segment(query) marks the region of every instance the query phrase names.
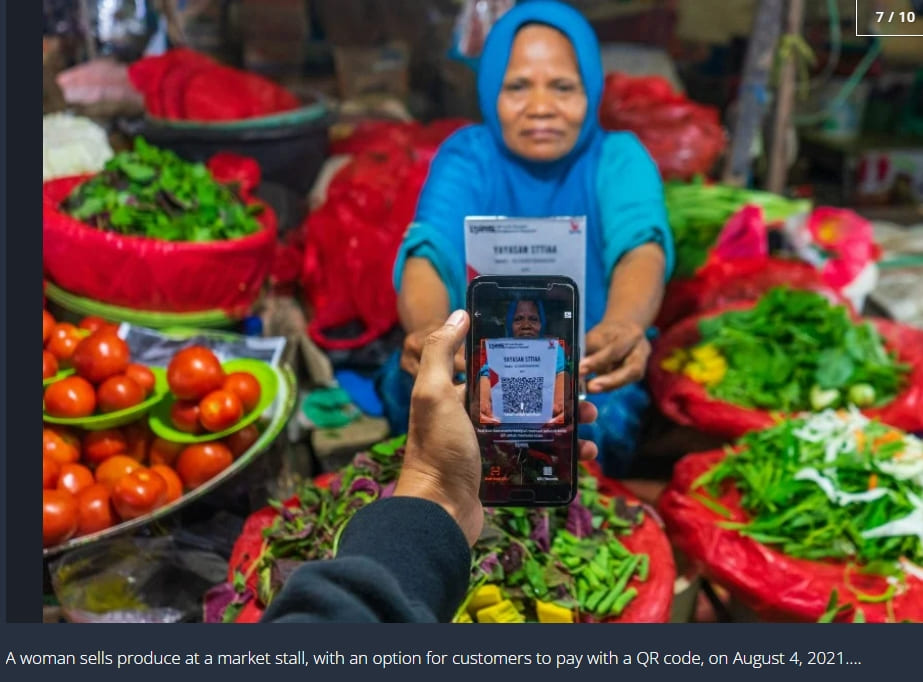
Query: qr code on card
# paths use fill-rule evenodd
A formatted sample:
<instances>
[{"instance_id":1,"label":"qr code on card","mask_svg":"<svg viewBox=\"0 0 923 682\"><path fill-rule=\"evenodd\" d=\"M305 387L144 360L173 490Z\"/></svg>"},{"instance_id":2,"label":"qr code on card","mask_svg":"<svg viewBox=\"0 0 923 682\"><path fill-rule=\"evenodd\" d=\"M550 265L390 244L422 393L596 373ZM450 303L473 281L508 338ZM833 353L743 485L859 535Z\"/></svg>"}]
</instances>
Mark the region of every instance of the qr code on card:
<instances>
[{"instance_id":1,"label":"qr code on card","mask_svg":"<svg viewBox=\"0 0 923 682\"><path fill-rule=\"evenodd\" d=\"M540 415L543 410L543 401L542 390L544 381L542 377L502 377L501 382L503 401L503 414L509 416L527 416Z\"/></svg>"}]
</instances>

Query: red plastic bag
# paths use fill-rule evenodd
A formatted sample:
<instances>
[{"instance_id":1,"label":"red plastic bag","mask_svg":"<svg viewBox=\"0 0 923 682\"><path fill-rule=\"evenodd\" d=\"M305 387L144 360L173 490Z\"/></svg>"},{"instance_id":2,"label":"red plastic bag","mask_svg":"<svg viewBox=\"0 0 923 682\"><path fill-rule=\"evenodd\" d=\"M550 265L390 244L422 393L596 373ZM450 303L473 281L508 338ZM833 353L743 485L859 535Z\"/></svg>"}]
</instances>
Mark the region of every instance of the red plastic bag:
<instances>
[{"instance_id":1,"label":"red plastic bag","mask_svg":"<svg viewBox=\"0 0 923 682\"><path fill-rule=\"evenodd\" d=\"M614 72L607 75L600 111L600 122L606 130L628 130L635 133L657 163L664 179L689 179L696 175L708 173L726 147L726 138L717 109L695 103L673 89L667 80L658 76L635 77Z\"/></svg>"},{"instance_id":2,"label":"red plastic bag","mask_svg":"<svg viewBox=\"0 0 923 682\"><path fill-rule=\"evenodd\" d=\"M179 120L218 121L240 120L290 110L299 107L298 99L282 87L259 75L227 67L202 54L186 48L175 48L161 55L142 58L129 67L128 74L133 86L143 94L147 113L156 117Z\"/></svg>"},{"instance_id":3,"label":"red plastic bag","mask_svg":"<svg viewBox=\"0 0 923 682\"><path fill-rule=\"evenodd\" d=\"M308 302L313 311L308 330L312 339L323 348L345 350L359 348L389 331L397 322L397 302L392 280L392 270L402 238L415 213L416 205L432 159L442 140L467 122L457 119L448 119L430 124L373 122L360 124L351 136L334 144L334 154L353 154L353 159L335 175L328 188L326 202L309 215L304 224L305 246L303 281ZM362 331L348 338L336 338L333 329L358 322Z\"/></svg>"},{"instance_id":4,"label":"red plastic bag","mask_svg":"<svg viewBox=\"0 0 923 682\"><path fill-rule=\"evenodd\" d=\"M173 242L143 237L122 235L93 228L61 212L59 206L75 187L89 176L79 176L53 180L43 184L43 265L47 277L68 292L114 305L147 311L192 312L223 310L231 317L238 318L247 314L258 296L272 264L277 232L276 216L270 207L265 205L258 218L264 229L240 239L199 243ZM225 158L225 171L231 167Z\"/></svg>"},{"instance_id":5,"label":"red plastic bag","mask_svg":"<svg viewBox=\"0 0 923 682\"><path fill-rule=\"evenodd\" d=\"M719 315L729 310L751 308L754 302L732 305L684 320L670 329L656 341L648 369L648 383L653 399L661 412L676 423L730 439L736 438L751 430L765 429L775 424L780 413L742 407L710 398L705 387L682 374L666 371L660 364L677 349L691 347L699 341L699 320ZM899 361L912 367L907 379L907 387L889 404L880 408L870 408L862 410L865 415L906 431L913 432L923 429L923 331L888 321L872 319L882 337L888 350L897 352Z\"/></svg>"},{"instance_id":6,"label":"red plastic bag","mask_svg":"<svg viewBox=\"0 0 923 682\"><path fill-rule=\"evenodd\" d=\"M722 308L734 303L755 300L770 289L779 286L821 293L833 302L848 305L847 300L835 289L823 281L820 271L806 262L774 258L756 257L731 260L712 259L691 279L674 280L668 283L662 306L656 321L656 326L661 329L667 329L686 317Z\"/></svg>"},{"instance_id":7,"label":"red plastic bag","mask_svg":"<svg viewBox=\"0 0 923 682\"><path fill-rule=\"evenodd\" d=\"M869 594L883 594L888 587L886 578L861 574L843 562L803 560L787 556L733 530L721 528L718 523L728 519L711 510L690 495L692 483L726 456L723 451L716 450L687 456L676 464L671 484L661 497L658 507L674 545L696 563L707 578L720 584L765 619L777 621L817 621L824 613L833 590L837 592L839 602L861 609L867 622L880 622L909 620L923 623L923 581L911 575L907 575L907 589L893 598L891 615L887 604L860 602L854 597L853 589ZM740 507L740 494L732 485L716 500L732 512L734 521L746 521L747 515ZM839 620L852 621L855 611L849 611L839 616ZM697 494L707 496L704 490L696 490Z\"/></svg>"}]
</instances>

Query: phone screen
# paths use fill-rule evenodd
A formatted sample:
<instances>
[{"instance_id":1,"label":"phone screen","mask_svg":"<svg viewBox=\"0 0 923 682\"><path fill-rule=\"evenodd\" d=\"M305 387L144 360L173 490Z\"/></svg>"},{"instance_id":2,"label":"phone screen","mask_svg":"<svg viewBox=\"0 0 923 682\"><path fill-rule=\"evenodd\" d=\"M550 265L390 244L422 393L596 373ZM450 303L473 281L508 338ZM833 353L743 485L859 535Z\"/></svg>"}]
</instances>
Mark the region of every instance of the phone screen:
<instances>
[{"instance_id":1,"label":"phone screen","mask_svg":"<svg viewBox=\"0 0 923 682\"><path fill-rule=\"evenodd\" d=\"M512 277L486 276L473 279L468 290L468 309L471 320L470 338L466 348L468 409L478 437L482 464L481 499L485 505L538 506L565 504L572 500L576 491L577 437L576 401L578 305L577 285L567 277Z\"/></svg>"}]
</instances>

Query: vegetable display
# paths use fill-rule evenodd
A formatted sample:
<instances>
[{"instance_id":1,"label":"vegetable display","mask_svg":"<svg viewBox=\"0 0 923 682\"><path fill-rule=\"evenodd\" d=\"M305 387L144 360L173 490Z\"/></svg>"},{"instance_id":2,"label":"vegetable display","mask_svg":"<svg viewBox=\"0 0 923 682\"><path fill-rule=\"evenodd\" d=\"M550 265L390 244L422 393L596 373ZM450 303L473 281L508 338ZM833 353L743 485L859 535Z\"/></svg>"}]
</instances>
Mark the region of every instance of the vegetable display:
<instances>
[{"instance_id":1,"label":"vegetable display","mask_svg":"<svg viewBox=\"0 0 923 682\"><path fill-rule=\"evenodd\" d=\"M734 448L690 454L675 464L672 480L657 504L674 546L691 560L707 579L722 586L764 620L897 622L906 620L923 622L923 443L917 438L871 419L854 408L788 419L771 428L745 435Z\"/></svg>"},{"instance_id":2,"label":"vegetable display","mask_svg":"<svg viewBox=\"0 0 923 682\"><path fill-rule=\"evenodd\" d=\"M591 475L581 482L579 501L568 507L549 510L500 509L488 511L484 532L474 548L470 592L455 618L456 622L563 622L612 620L636 608L635 619L666 620L675 576L668 546L661 530L637 507L603 493ZM405 436L373 446L369 452L360 452L346 468L304 485L297 495L284 502L275 502L249 517L230 557L228 582L211 590L204 601L206 622L251 622L258 619L286 579L303 561L331 559L335 554L339 533L353 513L376 499L392 495L399 471ZM656 546L651 555L636 551L643 542Z\"/></svg>"},{"instance_id":3,"label":"vegetable display","mask_svg":"<svg viewBox=\"0 0 923 682\"><path fill-rule=\"evenodd\" d=\"M673 277L683 278L691 277L698 268L705 264L709 251L716 241L727 220L745 205L756 205L762 208L765 222L770 223L779 222L793 215L810 210L810 202L802 200L790 200L771 193L719 185L706 185L700 181L690 183L670 182L665 184L664 191L669 223L674 235L676 251L676 266Z\"/></svg>"},{"instance_id":4,"label":"vegetable display","mask_svg":"<svg viewBox=\"0 0 923 682\"><path fill-rule=\"evenodd\" d=\"M742 450L729 456L694 483L693 490L703 488L715 496L725 482L731 482L741 492L741 505L751 517L746 522L726 521L720 525L736 530L762 543L779 547L786 555L810 559L853 559L865 564L882 561L895 562L903 558L923 567L923 441L868 419L856 411L840 414L829 410L804 419L787 421L774 428L746 435L740 442Z\"/></svg>"},{"instance_id":5,"label":"vegetable display","mask_svg":"<svg viewBox=\"0 0 923 682\"><path fill-rule=\"evenodd\" d=\"M894 354L887 351L880 335L871 323L854 321L845 307L831 304L824 296L814 292L775 288L767 292L751 309L731 311L699 321L700 342L691 348L678 348L659 365L668 372L679 372L707 388L709 395L725 402L750 408L777 409L788 412L811 411L854 405L863 408L885 405L894 399L901 389L909 368L897 362Z\"/></svg>"},{"instance_id":6,"label":"vegetable display","mask_svg":"<svg viewBox=\"0 0 923 682\"><path fill-rule=\"evenodd\" d=\"M262 210L261 204L245 204L232 187L216 181L204 164L183 161L171 151L157 148L137 137L132 151L120 152L107 162L103 171L76 187L62 205L62 210L76 219L102 230L169 241L203 242L234 239L255 233L262 228L254 216Z\"/></svg>"},{"instance_id":7,"label":"vegetable display","mask_svg":"<svg viewBox=\"0 0 923 682\"><path fill-rule=\"evenodd\" d=\"M623 500L605 497L598 492L596 479L586 476L581 479L578 499L567 507L534 509L498 508L488 511L484 532L475 547L472 574L473 588L456 614L455 622L555 622L594 621L618 617L638 594L638 585L647 580L650 568L648 555L631 553L618 538L641 522L643 513L640 506L627 506Z\"/></svg>"}]
</instances>

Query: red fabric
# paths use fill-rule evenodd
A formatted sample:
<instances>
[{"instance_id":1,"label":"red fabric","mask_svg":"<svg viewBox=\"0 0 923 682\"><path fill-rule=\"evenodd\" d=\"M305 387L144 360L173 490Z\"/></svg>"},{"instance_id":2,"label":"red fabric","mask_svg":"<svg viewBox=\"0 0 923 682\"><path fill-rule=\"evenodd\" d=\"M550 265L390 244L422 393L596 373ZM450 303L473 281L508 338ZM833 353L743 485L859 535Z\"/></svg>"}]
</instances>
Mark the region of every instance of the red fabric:
<instances>
[{"instance_id":1,"label":"red fabric","mask_svg":"<svg viewBox=\"0 0 923 682\"><path fill-rule=\"evenodd\" d=\"M649 554L650 566L648 579L645 583L634 579L628 584L638 589L638 595L613 622L630 623L667 623L670 619L676 573L673 551L660 519L653 510L645 506L644 521L629 535L619 540L631 552ZM599 491L606 495L625 498L629 504L638 504L637 498L619 482L603 475L596 461L585 463L586 468L599 482Z\"/></svg>"},{"instance_id":2,"label":"red fabric","mask_svg":"<svg viewBox=\"0 0 923 682\"><path fill-rule=\"evenodd\" d=\"M600 111L600 122L606 130L627 130L635 133L657 163L664 179L687 179L710 170L726 146L726 136L720 122L719 109L698 104L675 92L667 80L659 76L646 76L636 77L614 72L607 75Z\"/></svg>"},{"instance_id":3,"label":"red fabric","mask_svg":"<svg viewBox=\"0 0 923 682\"><path fill-rule=\"evenodd\" d=\"M268 205L257 218L265 229L240 239L200 243L173 242L143 237L122 235L93 228L61 212L58 207L74 188L89 176L78 176L53 180L43 184L43 263L46 275L55 283L71 293L114 305L149 311L186 312L224 310L230 317L242 317L251 309L269 272L276 243L276 216Z\"/></svg>"},{"instance_id":4,"label":"red fabric","mask_svg":"<svg viewBox=\"0 0 923 682\"><path fill-rule=\"evenodd\" d=\"M700 431L730 438L736 438L751 430L765 429L776 423L778 414L763 410L746 408L712 399L704 387L686 376L662 369L660 364L677 349L690 347L700 340L698 324L701 319L713 317L729 310L753 307L753 302L735 304L684 320L670 329L656 341L648 370L648 382L654 400L662 413L679 424L694 427ZM889 404L883 407L862 410L863 414L909 432L923 430L923 331L884 320L874 318L873 322L881 334L888 349L897 352L899 361L910 365L911 370L907 378L907 387Z\"/></svg>"},{"instance_id":5,"label":"red fabric","mask_svg":"<svg viewBox=\"0 0 923 682\"><path fill-rule=\"evenodd\" d=\"M667 329L678 321L691 315L718 309L739 301L753 301L773 287L782 286L821 293L836 303L847 304L846 300L832 287L824 282L820 271L806 262L773 258L755 257L730 260L714 259L697 272L694 278L674 280L668 283L663 303L656 322L659 329Z\"/></svg>"},{"instance_id":6,"label":"red fabric","mask_svg":"<svg viewBox=\"0 0 923 682\"><path fill-rule=\"evenodd\" d=\"M151 116L177 120L220 121L238 120L267 115L297 108L300 102L291 93L266 78L222 65L208 57L187 48L175 48L161 55L142 58L129 66L128 73L132 85L144 95L146 109Z\"/></svg>"},{"instance_id":7,"label":"red fabric","mask_svg":"<svg viewBox=\"0 0 923 682\"><path fill-rule=\"evenodd\" d=\"M884 622L890 619L886 603L866 603L858 601L849 586L864 593L874 595L884 593L889 584L880 576L863 575L843 562L812 561L790 557L731 530L721 528L716 524L726 519L689 496L692 482L724 458L725 452L716 450L687 456L676 464L671 484L660 499L659 509L674 544L699 566L705 577L722 585L765 619L776 621L815 621L824 613L833 590L837 590L838 602L861 609L867 622ZM908 574L907 590L892 598L894 620L923 621L923 582ZM734 521L745 521L747 516L740 506L740 493L730 484L717 501L732 512ZM851 622L855 612L849 611L839 618ZM708 496L701 488L697 493Z\"/></svg>"},{"instance_id":8,"label":"red fabric","mask_svg":"<svg viewBox=\"0 0 923 682\"><path fill-rule=\"evenodd\" d=\"M414 216L416 205L432 159L440 143L450 133L466 123L459 120L443 120L431 124L371 122L359 125L353 135L334 144L334 154L353 154L353 159L336 174L329 186L325 203L309 215L304 223L305 247L303 279L307 300L314 313L307 330L314 341L326 349L357 349L390 330L397 322L396 296L392 282L392 270L403 235ZM360 322L363 330L352 338L334 338L329 331L351 322Z\"/></svg>"}]
</instances>

